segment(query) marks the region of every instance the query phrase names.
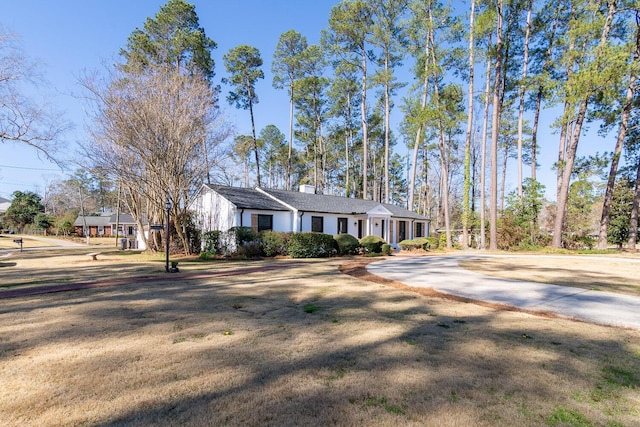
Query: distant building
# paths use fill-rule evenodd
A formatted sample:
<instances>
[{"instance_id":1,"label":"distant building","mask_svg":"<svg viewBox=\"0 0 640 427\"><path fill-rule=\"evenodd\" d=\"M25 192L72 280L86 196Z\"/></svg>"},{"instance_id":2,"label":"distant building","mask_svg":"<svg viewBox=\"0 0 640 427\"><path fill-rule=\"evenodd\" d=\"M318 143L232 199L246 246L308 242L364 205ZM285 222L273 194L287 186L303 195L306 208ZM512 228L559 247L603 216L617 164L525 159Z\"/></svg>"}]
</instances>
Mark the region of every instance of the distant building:
<instances>
[{"instance_id":1,"label":"distant building","mask_svg":"<svg viewBox=\"0 0 640 427\"><path fill-rule=\"evenodd\" d=\"M6 212L11 205L11 201L2 197L0 197L0 214Z\"/></svg>"},{"instance_id":2,"label":"distant building","mask_svg":"<svg viewBox=\"0 0 640 427\"><path fill-rule=\"evenodd\" d=\"M117 235L128 238L132 238L138 236L138 227L132 216L129 214L120 213L119 216L114 213L103 213L98 215L78 216L74 223L75 231L78 236L105 237L116 236L116 224L118 229Z\"/></svg>"}]
</instances>

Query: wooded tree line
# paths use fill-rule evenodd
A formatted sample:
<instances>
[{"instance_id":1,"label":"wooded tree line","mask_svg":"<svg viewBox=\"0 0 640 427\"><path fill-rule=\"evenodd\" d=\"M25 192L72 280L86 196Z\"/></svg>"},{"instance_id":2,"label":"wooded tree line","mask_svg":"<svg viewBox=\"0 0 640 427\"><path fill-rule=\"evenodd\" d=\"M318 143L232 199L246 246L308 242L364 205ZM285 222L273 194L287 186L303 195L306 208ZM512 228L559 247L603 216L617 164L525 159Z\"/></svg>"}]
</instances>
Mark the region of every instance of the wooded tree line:
<instances>
[{"instance_id":1,"label":"wooded tree line","mask_svg":"<svg viewBox=\"0 0 640 427\"><path fill-rule=\"evenodd\" d=\"M613 144L603 138L604 163L608 166L602 200L598 246L607 247L612 206L617 196L616 181L637 192L638 151L633 124L638 114L637 88L640 5L635 1L543 1L523 0L471 1L468 10L455 10L443 2L427 0L348 0L334 5L319 45L309 45L303 35L293 29L281 35L273 57L274 86L287 92L290 101L288 147L285 136L265 127L265 135L237 138L235 152L244 165L244 183L261 182L260 162L269 164L268 185L290 189L297 183L311 183L317 191L403 204L431 217L446 234L447 246L452 246L451 229L462 227L465 245L472 229L480 247L486 247L485 224L489 225L488 247L498 248L498 231L507 199L512 210L523 204L526 197L538 199L542 191L536 179L539 168L557 171L557 194L552 223L548 227L555 248L585 237L597 227L593 223L580 230L570 230L572 206L587 194L573 194L602 169L603 157L578 159L578 147L588 122L597 124L603 136L618 132ZM539 124L544 115L553 116L558 156L554 165L539 165ZM396 106L394 101L397 90L411 82L398 79L400 65L413 64L413 81L408 95ZM635 247L638 197L626 202L629 245ZM517 198L508 199L505 194L509 160L514 158L517 169ZM255 155L253 181L246 176L251 169L247 142L252 137ZM539 212L529 218L531 230L539 230ZM399 114L402 125L392 129L390 114ZM404 144L411 156L402 158L397 153ZM553 141L545 140L543 150L554 150ZM587 185L583 192L598 194L598 189ZM528 185L525 181L524 167L530 168ZM533 244L540 239L534 234L527 242Z\"/></svg>"},{"instance_id":2,"label":"wooded tree line","mask_svg":"<svg viewBox=\"0 0 640 427\"><path fill-rule=\"evenodd\" d=\"M134 32L121 52L122 62L81 80L92 102L92 139L85 144L87 168L109 175L135 219L162 223L165 201L170 198L177 232L188 252L185 225L188 205L203 181L291 189L310 183L318 193L359 197L404 205L432 218L435 229L442 229L449 247L454 229L463 229L465 246L471 231L476 246L496 249L506 230L515 224L523 232L520 244L537 245L550 236L555 247L577 242L598 227L600 246L625 240L635 248L640 189L640 149L638 123L639 3L631 0L472 0L463 8L452 9L449 3L429 0L342 0L332 8L318 44L309 44L305 35L294 29L283 33L273 48L272 84L289 99L289 129L281 130L272 124L256 130L257 83L264 78L262 53L254 46L238 45L222 56L226 73L218 86L212 52L217 44L201 29L194 6L182 0L171 0ZM237 108L247 110L252 134L231 136L233 132L221 113L221 96ZM601 127L603 155L579 159L578 147L589 123ZM555 169L558 190L555 203L546 203L536 174ZM551 117L556 140L539 140L540 122ZM558 152L555 164L539 164L540 150ZM602 214L597 225L585 218L597 203ZM516 194L507 194L507 177L516 175ZM600 189L592 177L603 174L607 185Z\"/></svg>"}]
</instances>

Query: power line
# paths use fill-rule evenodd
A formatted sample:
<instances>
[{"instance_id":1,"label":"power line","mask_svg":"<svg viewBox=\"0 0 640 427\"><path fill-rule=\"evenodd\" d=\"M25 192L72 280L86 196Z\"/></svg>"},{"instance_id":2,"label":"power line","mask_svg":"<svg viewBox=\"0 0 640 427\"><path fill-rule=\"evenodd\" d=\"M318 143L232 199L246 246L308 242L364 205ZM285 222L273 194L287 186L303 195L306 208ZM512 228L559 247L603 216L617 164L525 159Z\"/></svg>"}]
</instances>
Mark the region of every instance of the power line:
<instances>
[{"instance_id":1,"label":"power line","mask_svg":"<svg viewBox=\"0 0 640 427\"><path fill-rule=\"evenodd\" d=\"M4 165L0 165L0 168L20 169L23 170L29 170L46 171L63 172L63 169L54 169L40 168L24 167L14 166Z\"/></svg>"}]
</instances>

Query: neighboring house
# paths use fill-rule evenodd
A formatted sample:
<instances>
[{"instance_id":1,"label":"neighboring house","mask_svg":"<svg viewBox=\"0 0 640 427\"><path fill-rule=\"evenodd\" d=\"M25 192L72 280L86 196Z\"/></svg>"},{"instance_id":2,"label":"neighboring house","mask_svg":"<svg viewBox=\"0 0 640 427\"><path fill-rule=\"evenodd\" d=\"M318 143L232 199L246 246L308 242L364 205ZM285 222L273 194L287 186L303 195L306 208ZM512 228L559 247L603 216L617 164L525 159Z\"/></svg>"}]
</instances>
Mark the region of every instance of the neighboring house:
<instances>
[{"instance_id":1,"label":"neighboring house","mask_svg":"<svg viewBox=\"0 0 640 427\"><path fill-rule=\"evenodd\" d=\"M116 235L116 225L118 229L118 235L123 237L132 238L138 236L138 226L130 214L119 213L119 217L114 213L105 213L98 215L79 216L74 223L75 231L78 236L107 237Z\"/></svg>"},{"instance_id":2,"label":"neighboring house","mask_svg":"<svg viewBox=\"0 0 640 427\"><path fill-rule=\"evenodd\" d=\"M333 235L347 232L358 238L373 235L379 236L396 248L402 240L428 236L430 220L422 215L394 205L369 200L313 194L313 186L301 186L299 192L256 188L239 188L204 184L190 207L196 214L197 226L204 232L214 230L227 231L230 227L241 226L251 227L256 231L270 230L286 232L320 232Z\"/></svg>"},{"instance_id":3,"label":"neighboring house","mask_svg":"<svg viewBox=\"0 0 640 427\"><path fill-rule=\"evenodd\" d=\"M11 201L2 197L0 197L0 214L6 212L11 205Z\"/></svg>"}]
</instances>

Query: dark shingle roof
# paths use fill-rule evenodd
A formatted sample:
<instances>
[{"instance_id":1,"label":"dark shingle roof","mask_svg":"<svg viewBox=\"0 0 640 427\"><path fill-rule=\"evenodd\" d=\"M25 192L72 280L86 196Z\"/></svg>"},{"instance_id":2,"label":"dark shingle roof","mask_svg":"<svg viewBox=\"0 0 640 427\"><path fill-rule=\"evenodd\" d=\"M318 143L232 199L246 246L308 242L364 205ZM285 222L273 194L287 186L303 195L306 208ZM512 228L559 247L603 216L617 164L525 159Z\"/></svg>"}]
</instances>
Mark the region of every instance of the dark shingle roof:
<instances>
[{"instance_id":1,"label":"dark shingle roof","mask_svg":"<svg viewBox=\"0 0 640 427\"><path fill-rule=\"evenodd\" d=\"M299 210L304 211L340 214L364 214L380 205L389 210L394 216L413 219L426 220L427 218L416 213L395 205L380 203L375 201L335 196L321 195L299 192L280 190L264 189L263 191L292 206Z\"/></svg>"},{"instance_id":2,"label":"dark shingle roof","mask_svg":"<svg viewBox=\"0 0 640 427\"><path fill-rule=\"evenodd\" d=\"M74 221L74 226L84 226L86 221L86 226L106 226L110 225L109 216L104 216L85 216L83 220L83 216L78 216L75 222Z\"/></svg>"},{"instance_id":3,"label":"dark shingle roof","mask_svg":"<svg viewBox=\"0 0 640 427\"><path fill-rule=\"evenodd\" d=\"M288 211L289 209L268 196L261 193L252 188L231 187L207 184L204 185L221 195L232 203L238 208L243 209L253 209L279 211Z\"/></svg>"},{"instance_id":4,"label":"dark shingle roof","mask_svg":"<svg viewBox=\"0 0 640 427\"><path fill-rule=\"evenodd\" d=\"M292 191L268 189L261 189L261 191L251 188L232 187L217 185L205 184L205 186L215 191L239 208L279 211L288 211L289 209L279 201L300 211L352 215L364 214L378 206L382 206L390 211L393 216L410 219L427 220L424 216L395 205L381 203L374 201L337 196L321 195Z\"/></svg>"},{"instance_id":5,"label":"dark shingle roof","mask_svg":"<svg viewBox=\"0 0 640 427\"><path fill-rule=\"evenodd\" d=\"M109 222L114 224L117 222L120 224L134 224L136 223L131 214L121 213L120 212L119 217L116 213L112 213L110 216ZM147 221L143 221L144 224Z\"/></svg>"},{"instance_id":6,"label":"dark shingle roof","mask_svg":"<svg viewBox=\"0 0 640 427\"><path fill-rule=\"evenodd\" d=\"M107 213L103 213L99 215L86 215L86 226L107 226L116 223L116 214ZM130 214L120 213L118 220L118 224L137 224L133 218ZM74 221L74 226L84 226L85 222L82 216L78 216L75 222ZM143 220L143 224L147 223Z\"/></svg>"}]
</instances>

